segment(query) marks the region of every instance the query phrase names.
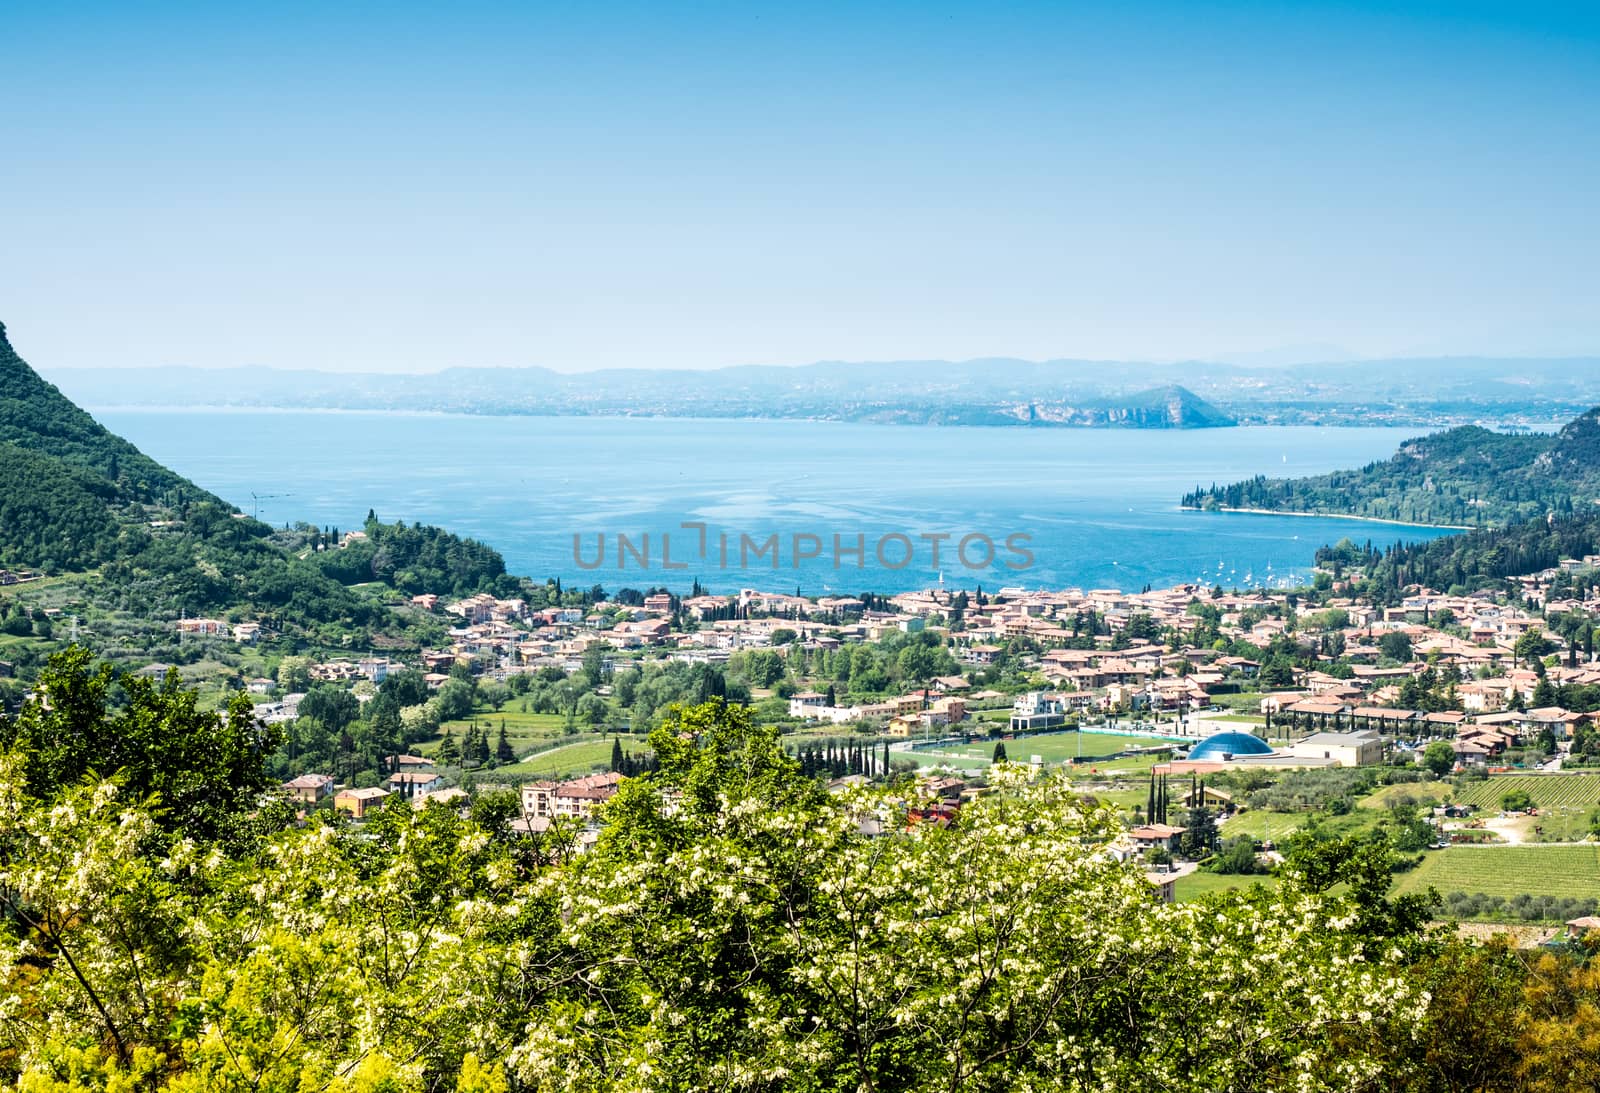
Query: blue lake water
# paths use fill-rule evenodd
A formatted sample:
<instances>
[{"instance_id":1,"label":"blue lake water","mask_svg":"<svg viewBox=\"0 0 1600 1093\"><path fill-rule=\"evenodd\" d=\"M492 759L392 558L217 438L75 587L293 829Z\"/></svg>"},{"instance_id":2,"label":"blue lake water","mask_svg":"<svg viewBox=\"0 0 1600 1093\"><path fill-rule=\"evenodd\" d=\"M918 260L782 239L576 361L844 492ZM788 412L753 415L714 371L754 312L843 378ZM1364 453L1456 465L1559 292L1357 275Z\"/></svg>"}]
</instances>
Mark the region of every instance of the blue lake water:
<instances>
[{"instance_id":1,"label":"blue lake water","mask_svg":"<svg viewBox=\"0 0 1600 1093\"><path fill-rule=\"evenodd\" d=\"M947 586L1138 587L1202 580L1232 588L1305 575L1317 547L1345 536L1381 544L1434 537L1438 530L1342 519L1183 511L1176 502L1193 486L1251 477L1314 474L1386 457L1418 429L1279 427L1162 431L887 426L824 422L528 417L274 411L101 409L97 418L157 459L263 520L358 528L370 507L383 519L432 522L496 546L514 573L615 587L659 584L685 590L694 577L711 589L801 590L807 595L929 587L942 573ZM666 535L674 568L663 569L662 536ZM619 534L633 547L619 558Z\"/></svg>"}]
</instances>

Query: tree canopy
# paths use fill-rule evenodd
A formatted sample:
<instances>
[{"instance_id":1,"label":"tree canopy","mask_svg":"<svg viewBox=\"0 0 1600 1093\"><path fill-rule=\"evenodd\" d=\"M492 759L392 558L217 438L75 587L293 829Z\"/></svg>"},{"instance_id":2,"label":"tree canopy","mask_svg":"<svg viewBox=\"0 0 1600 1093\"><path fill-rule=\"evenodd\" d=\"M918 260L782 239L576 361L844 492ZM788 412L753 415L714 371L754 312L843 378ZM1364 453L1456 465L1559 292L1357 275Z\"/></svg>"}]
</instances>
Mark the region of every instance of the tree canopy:
<instances>
[{"instance_id":1,"label":"tree canopy","mask_svg":"<svg viewBox=\"0 0 1600 1093\"><path fill-rule=\"evenodd\" d=\"M320 816L302 824L261 822L254 767L214 770L204 749L162 750L166 730L194 728L190 705L172 686L127 692L147 742L100 762L129 718L107 707L100 727L84 723L112 682L78 658L55 665L50 700L90 739L70 746L39 712L10 727L0 765L0 1079L29 1090L497 1091L1234 1089L1297 1090L1566 1089L1600 984L1565 957L1531 965L1427 933L1428 898L1388 896L1391 855L1381 842L1297 839L1276 885L1167 905L1141 871L1106 852L1121 826L1114 815L1055 779L1002 763L989 795L964 805L952 823L915 823L915 788L824 790L745 709L720 699L674 710L652 737L657 769L626 781L605 808L599 843L580 854L570 826L523 838L506 827L515 799L487 794L469 811L395 801L359 825ZM222 812L258 817L219 842L206 827L161 812L162 796L200 769L222 787Z\"/></svg>"}]
</instances>

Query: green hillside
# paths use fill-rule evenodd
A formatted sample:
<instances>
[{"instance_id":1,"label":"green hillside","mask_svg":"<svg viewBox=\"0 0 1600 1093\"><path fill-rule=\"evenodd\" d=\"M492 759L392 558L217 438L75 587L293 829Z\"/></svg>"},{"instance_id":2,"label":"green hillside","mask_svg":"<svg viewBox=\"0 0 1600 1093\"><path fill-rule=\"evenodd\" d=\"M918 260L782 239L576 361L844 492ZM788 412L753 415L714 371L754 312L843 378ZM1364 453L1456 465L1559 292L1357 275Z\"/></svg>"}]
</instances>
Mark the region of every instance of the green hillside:
<instances>
[{"instance_id":1,"label":"green hillside","mask_svg":"<svg viewBox=\"0 0 1600 1093\"><path fill-rule=\"evenodd\" d=\"M172 618L241 607L272 622L276 630L326 626L349 628L387 625L383 610L345 585L376 580L412 591L434 583L440 592L513 591L517 582L506 576L502 558L491 549L433 528L369 525L371 541L355 553L316 548L329 546L300 532L279 532L245 515L110 432L35 373L11 346L0 324L0 566L56 573L100 570L99 595L119 609L148 618Z\"/></svg>"},{"instance_id":2,"label":"green hillside","mask_svg":"<svg viewBox=\"0 0 1600 1093\"><path fill-rule=\"evenodd\" d=\"M0 442L0 566L28 566L50 570L82 568L117 552L122 529L117 521L106 518L118 499L117 487L102 475L6 442Z\"/></svg>"},{"instance_id":3,"label":"green hillside","mask_svg":"<svg viewBox=\"0 0 1600 1093\"><path fill-rule=\"evenodd\" d=\"M15 352L7 337L5 325L0 322L0 440L45 455L65 466L91 471L114 485L117 498L174 505L205 501L221 505L222 501L138 451L132 444L111 433L42 378Z\"/></svg>"},{"instance_id":4,"label":"green hillside","mask_svg":"<svg viewBox=\"0 0 1600 1093\"><path fill-rule=\"evenodd\" d=\"M1486 588L1503 588L1507 579L1553 568L1563 559L1600 554L1600 512L1591 511L1560 518L1523 521L1501 528L1486 528L1414 544L1400 544L1381 551L1346 540L1318 550L1316 561L1337 571L1358 570L1364 575L1358 589L1382 603L1398 602L1407 587L1417 585L1463 593ZM1557 580L1557 588L1570 588L1576 582L1588 587L1588 577L1563 575Z\"/></svg>"},{"instance_id":5,"label":"green hillside","mask_svg":"<svg viewBox=\"0 0 1600 1093\"><path fill-rule=\"evenodd\" d=\"M1560 516L1588 511L1600 497L1600 411L1597 407L1566 425L1557 435L1507 435L1470 425L1407 441L1392 458L1354 470L1298 479L1257 478L1231 485L1200 488L1182 498L1185 507L1209 509L1248 509L1324 513L1454 526L1500 526L1553 513Z\"/></svg>"}]
</instances>

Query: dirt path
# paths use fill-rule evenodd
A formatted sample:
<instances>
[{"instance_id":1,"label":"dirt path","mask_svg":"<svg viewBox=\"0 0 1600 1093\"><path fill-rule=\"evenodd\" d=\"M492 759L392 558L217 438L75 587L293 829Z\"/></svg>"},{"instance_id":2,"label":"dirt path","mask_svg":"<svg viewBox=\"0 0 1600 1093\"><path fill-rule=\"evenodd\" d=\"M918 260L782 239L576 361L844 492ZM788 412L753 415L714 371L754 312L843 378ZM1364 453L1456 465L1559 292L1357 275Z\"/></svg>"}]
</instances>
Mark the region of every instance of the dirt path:
<instances>
[{"instance_id":1,"label":"dirt path","mask_svg":"<svg viewBox=\"0 0 1600 1093\"><path fill-rule=\"evenodd\" d=\"M1486 818L1483 829L1494 832L1509 844L1516 845L1526 842L1530 818L1525 816L1503 817Z\"/></svg>"}]
</instances>

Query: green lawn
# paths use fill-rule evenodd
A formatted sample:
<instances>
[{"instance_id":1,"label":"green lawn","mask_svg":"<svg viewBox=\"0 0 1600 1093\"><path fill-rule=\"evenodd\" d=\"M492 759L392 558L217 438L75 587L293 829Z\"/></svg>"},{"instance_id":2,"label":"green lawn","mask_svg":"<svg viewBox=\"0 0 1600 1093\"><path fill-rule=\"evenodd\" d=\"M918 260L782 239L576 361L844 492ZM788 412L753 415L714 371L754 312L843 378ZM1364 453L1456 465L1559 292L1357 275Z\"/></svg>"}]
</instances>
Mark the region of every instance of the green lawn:
<instances>
[{"instance_id":1,"label":"green lawn","mask_svg":"<svg viewBox=\"0 0 1600 1093\"><path fill-rule=\"evenodd\" d=\"M1559 843L1582 842L1590 836L1593 825L1589 809L1560 808L1551 810L1542 810L1538 816L1531 819L1525 837L1526 841L1542 843Z\"/></svg>"},{"instance_id":2,"label":"green lawn","mask_svg":"<svg viewBox=\"0 0 1600 1093\"><path fill-rule=\"evenodd\" d=\"M1090 772L1108 772L1126 775L1147 775L1153 765L1169 761L1165 758L1147 755L1147 756L1134 757L1096 762L1088 765Z\"/></svg>"},{"instance_id":3,"label":"green lawn","mask_svg":"<svg viewBox=\"0 0 1600 1093\"><path fill-rule=\"evenodd\" d=\"M1177 880L1175 884L1175 898L1180 902L1193 900L1206 895L1250 886L1256 883L1272 886L1277 883L1276 877L1269 875L1233 875L1217 874L1199 870Z\"/></svg>"},{"instance_id":4,"label":"green lawn","mask_svg":"<svg viewBox=\"0 0 1600 1093\"><path fill-rule=\"evenodd\" d=\"M1263 697L1262 693L1226 694L1212 696L1212 703L1235 711L1259 714L1260 706Z\"/></svg>"},{"instance_id":5,"label":"green lawn","mask_svg":"<svg viewBox=\"0 0 1600 1093\"><path fill-rule=\"evenodd\" d=\"M1148 801L1148 784L1143 782L1129 784L1120 782L1108 784L1100 781L1075 779L1073 783L1077 791L1103 804L1110 805L1123 812L1131 811L1136 805L1142 809Z\"/></svg>"},{"instance_id":6,"label":"green lawn","mask_svg":"<svg viewBox=\"0 0 1600 1093\"><path fill-rule=\"evenodd\" d=\"M1395 887L1399 893L1418 892L1431 886L1443 894L1459 891L1509 898L1524 893L1565 898L1600 898L1600 846L1534 846L1455 847L1427 853L1421 866L1400 876Z\"/></svg>"},{"instance_id":7,"label":"green lawn","mask_svg":"<svg viewBox=\"0 0 1600 1093\"><path fill-rule=\"evenodd\" d=\"M1281 842L1308 823L1312 817L1310 813L1283 813L1257 809L1243 811L1222 825L1221 832L1225 838L1249 835L1261 840ZM1322 830L1333 836L1349 836L1368 830L1382 818L1378 812L1357 810L1342 816L1320 815L1318 821Z\"/></svg>"},{"instance_id":8,"label":"green lawn","mask_svg":"<svg viewBox=\"0 0 1600 1093\"><path fill-rule=\"evenodd\" d=\"M1069 763L1080 756L1101 761L1074 764L1085 772L1111 770L1144 770L1157 761L1153 756L1114 761L1107 758L1127 748L1160 745L1163 741L1150 737L1110 733L1083 733L1067 731L1005 742L1008 756L1012 761L1028 763L1033 755L1039 755L1046 765ZM980 740L968 745L953 745L940 749L915 751L911 755L923 766L949 765L958 769L983 770L990 765L994 748L994 741Z\"/></svg>"}]
</instances>

